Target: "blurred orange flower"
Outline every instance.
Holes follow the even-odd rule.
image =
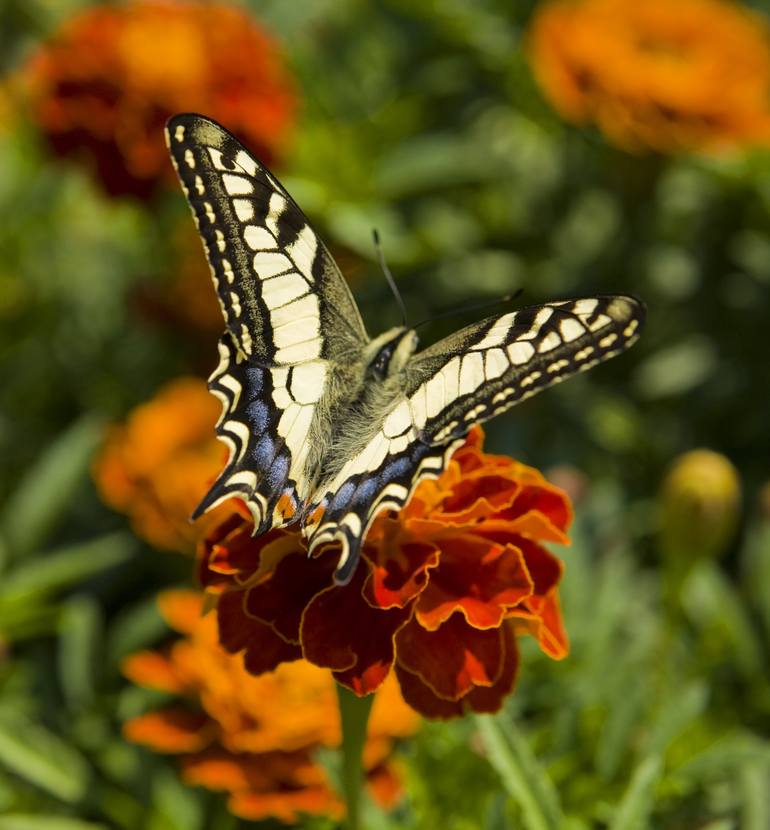
[[[219,640],[230,653],[243,652],[245,669],[257,675],[300,657],[333,670],[336,680],[360,695],[378,689],[394,667],[406,702],[427,717],[450,718],[469,711],[496,712],[513,687],[518,667],[517,634],[532,633],[545,653],[559,660],[568,650],[560,613],[557,588],[562,564],[543,547],[544,542],[568,543],[565,533],[572,517],[569,499],[535,470],[506,457],[482,452],[483,432],[477,426],[437,481],[423,481],[400,514],[383,514],[374,522],[365,542],[362,560],[349,586],[335,586],[332,577],[337,558],[333,549],[309,560],[301,535],[292,529],[277,529],[254,539],[249,519],[235,512],[210,534],[201,546],[200,583],[218,595]]]
[[[226,462],[226,452],[213,434],[221,406],[208,391],[204,381],[192,376],[175,380],[162,388],[152,400],[136,408],[129,416],[125,424],[113,427],[93,467],[94,478],[103,500],[113,508],[129,515],[135,532],[155,547],[192,553],[200,535],[230,514],[237,504],[232,501],[223,505],[191,524],[188,518]]]
[[[162,129],[168,116],[181,111],[198,111],[224,122],[268,165],[278,157],[294,122],[296,103],[294,88],[272,38],[241,8],[214,2],[175,2],[171,0],[134,0],[125,4],[94,7],[73,17],[31,58],[23,73],[29,96],[31,113],[58,155],[83,157],[94,167],[108,193],[148,196],[170,171]]]
[[[300,813],[340,816],[345,807],[329,786],[322,768],[313,760],[313,751],[321,747],[337,747],[342,739],[334,681],[330,672],[304,661],[291,662],[257,678],[245,671],[241,660],[223,651],[218,641],[215,615],[201,616],[203,597],[193,591],[174,591],[160,595],[160,608],[168,623],[183,636],[164,652],[147,651],[131,656],[124,663],[124,672],[133,682],[183,698],[179,704],[129,720],[123,728],[127,739],[159,751],[181,755],[183,774],[188,783],[228,792],[230,811],[249,820],[273,817],[289,822],[297,820]],[[394,739],[414,734],[420,719],[402,700],[394,677],[384,683],[374,701],[363,761],[373,796],[384,806],[392,806],[400,795],[400,783],[391,760]]]
[[[736,3],[721,0],[553,0],[543,3],[535,14],[529,37],[530,54],[536,76],[550,101],[563,117],[578,124],[595,122],[610,140],[629,150],[651,149],[662,152],[721,149],[770,141],[770,42],[766,20]]]

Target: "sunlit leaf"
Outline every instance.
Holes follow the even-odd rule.
[[[82,756],[53,733],[43,727],[28,720],[24,715],[3,710],[0,714],[0,765],[65,802],[78,802],[85,794],[89,779],[89,769]]]
[[[547,774],[539,764],[526,741],[505,715],[495,717],[479,716],[476,720],[487,750],[490,762],[499,774],[504,787],[520,808],[523,825],[529,830],[549,830],[560,826],[561,814],[557,792]]]

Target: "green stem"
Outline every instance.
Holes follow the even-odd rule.
[[[347,808],[347,825],[350,830],[360,830],[360,809],[362,786],[364,779],[362,760],[363,751],[366,739],[367,725],[374,695],[360,697],[342,685],[337,683],[338,698],[342,729],[342,782]]]

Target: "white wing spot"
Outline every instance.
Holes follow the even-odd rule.
[[[184,125],[178,124],[175,130],[174,137],[177,142],[181,142],[184,140],[185,130]]]
[[[276,362],[287,364],[301,363],[311,361],[316,359],[320,356],[321,348],[321,340],[318,338],[313,338],[278,350],[275,355]]]
[[[308,293],[309,287],[305,280],[298,273],[294,272],[267,280],[263,284],[263,299],[269,309],[277,308]]]
[[[550,331],[538,344],[538,352],[543,353],[556,348],[562,344],[561,338],[559,336],[555,331]]]
[[[528,342],[517,341],[507,347],[507,352],[509,357],[514,364],[521,365],[526,363],[531,360],[535,353],[534,347]]]
[[[479,343],[472,347],[473,350],[482,350],[498,346],[503,343],[509,331],[516,313],[509,313],[500,318],[492,327],[485,336]]]
[[[274,250],[278,247],[275,238],[266,228],[259,226],[249,224],[244,229],[244,239],[249,248],[256,251]]]
[[[301,273],[312,283],[313,280],[312,269],[316,254],[317,248],[317,239],[310,227],[306,225],[300,232],[297,239],[292,245],[287,248],[287,251]]]
[[[488,351],[485,356],[485,372],[487,380],[491,380],[500,376],[509,368],[510,363],[502,349],[495,348]]]
[[[254,255],[253,267],[261,279],[268,280],[280,274],[293,270],[291,262],[285,254],[276,252],[261,252]]]
[[[319,303],[317,295],[310,293],[297,300],[275,309],[271,313],[271,321],[274,327],[278,327],[299,318],[309,318],[315,321],[319,319]]]
[[[444,407],[446,402],[445,396],[444,379],[443,373],[439,372],[426,383],[427,414],[430,419],[438,414]]]
[[[224,173],[222,177],[223,184],[227,193],[231,196],[246,195],[253,193],[253,186],[251,181],[246,177],[231,173]]]
[[[244,150],[240,150],[235,158],[235,163],[249,175],[254,176],[257,171],[257,166],[255,162]]]
[[[254,216],[254,207],[251,201],[252,200],[237,198],[232,200],[232,204],[238,219],[242,222],[248,222],[252,220]]]
[[[268,213],[265,222],[266,226],[273,234],[277,239],[279,231],[277,224],[278,219],[287,207],[287,200],[279,193],[276,192],[271,195],[268,208]]]
[[[240,299],[236,293],[231,292],[229,293],[232,310],[236,317],[240,316],[242,311]]]
[[[297,366],[293,369],[291,383],[291,394],[298,403],[306,405],[316,403],[322,397],[326,375],[326,366],[324,362],[314,362],[316,363],[302,364]]]
[[[460,390],[462,395],[472,394],[482,383],[484,379],[483,362],[483,357],[479,354],[474,352],[466,355],[462,358],[459,382]]]
[[[389,438],[395,437],[405,432],[412,424],[412,420],[408,402],[402,401],[395,409],[391,411],[383,421],[382,430],[385,436]]]
[[[560,333],[565,343],[567,343],[577,339],[585,333],[585,329],[578,321],[573,318],[565,318],[560,325]]]
[[[195,159],[191,149],[185,149],[184,158],[185,162],[189,168],[194,169],[195,167]]]

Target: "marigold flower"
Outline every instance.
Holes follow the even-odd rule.
[[[202,617],[203,595],[190,591],[172,591],[160,596],[160,608],[169,625],[184,636],[164,652],[148,651],[130,656],[124,663],[124,672],[133,682],[183,698],[183,703],[128,720],[123,729],[127,739],[158,751],[181,755],[183,774],[188,783],[228,792],[230,811],[251,821],[272,816],[291,823],[304,813],[340,816],[345,809],[311,754],[319,747],[336,747],[342,739],[334,680],[330,672],[302,660],[284,665],[257,678],[246,671],[241,660],[225,652],[218,643],[216,618],[212,613]],[[383,685],[374,702],[363,760],[372,794],[384,806],[391,806],[400,796],[400,784],[390,759],[395,739],[413,734],[420,719],[402,700],[394,677]]]
[[[770,42],[765,20],[736,3],[717,0],[553,0],[542,4],[534,18],[529,36],[530,53],[535,73],[546,96],[563,117],[578,124],[595,122],[610,140],[627,149],[672,152],[687,150],[712,150],[770,141]]]
[[[165,120],[178,111],[201,111],[225,123],[268,164],[278,156],[292,126],[296,107],[294,89],[272,38],[243,10],[223,3],[134,0],[125,4],[93,7],[69,19],[31,59],[24,71],[32,114],[58,155],[86,157],[109,193],[147,196],[170,171],[162,136]]]
[[[93,467],[94,478],[103,500],[115,509],[129,515],[134,531],[152,545],[163,549],[192,552],[200,535],[238,507],[234,501],[222,505],[191,525],[189,517],[226,462],[226,451],[214,436],[214,426],[219,415],[220,405],[209,393],[204,380],[186,376],[164,386],[152,400],[136,408],[129,416],[125,424],[113,427]]]
[[[360,695],[376,690],[394,667],[405,701],[428,717],[449,718],[468,711],[496,712],[513,686],[518,668],[517,634],[532,633],[545,653],[559,660],[568,650],[560,614],[557,589],[562,563],[546,550],[542,542],[569,543],[565,533],[571,520],[570,500],[537,471],[511,459],[482,452],[483,431],[475,427],[439,479],[421,482],[407,506],[398,514],[381,514],[368,533],[360,566],[349,585],[335,586],[332,577],[337,557],[333,548],[309,560],[299,532],[279,528],[254,539],[248,518],[234,513],[209,534],[201,547],[200,579],[204,586],[218,593],[217,609],[221,644],[232,653],[242,652],[246,670],[257,675],[300,657],[332,670],[336,679]]]

